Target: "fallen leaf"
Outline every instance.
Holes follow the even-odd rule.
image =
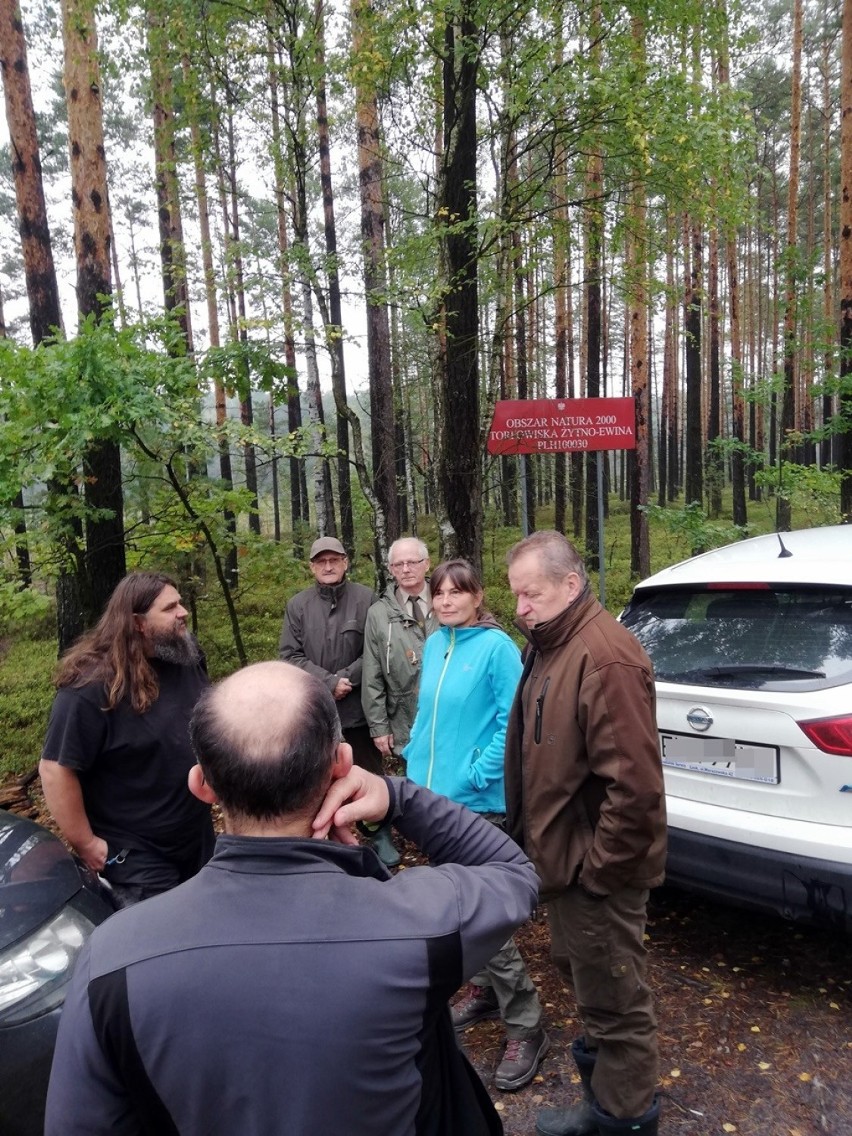
[[[741,1042],[742,1043],[738,1043],[737,1048],[739,1052],[743,1052],[748,1048],[745,1044]]]
[[[804,1072],[798,1075],[799,1080],[806,1083],[811,1081],[812,1078],[810,1073]]]
[[[752,1033],[760,1033],[761,1031],[759,1026],[755,1025],[750,1028]]]
[[[758,1063],[758,1068],[762,1071],[766,1071],[772,1068],[772,1066],[769,1062],[762,1061]]]
[[[729,1133],[734,1133],[738,1131],[736,1125],[729,1122],[725,1122],[722,1126],[724,1132]]]
[[[494,1102],[494,1106],[495,1110],[500,1111],[504,1111],[505,1107],[502,1101]]]
[[[677,1078],[681,1076],[681,1071],[678,1067],[670,1071],[670,1076],[673,1078]]]

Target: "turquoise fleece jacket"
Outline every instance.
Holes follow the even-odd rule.
[[[404,751],[408,778],[480,813],[505,813],[504,755],[508,718],[522,670],[520,652],[508,635],[493,625],[483,624],[460,628],[441,627],[427,639],[424,649],[416,717],[409,742]]]

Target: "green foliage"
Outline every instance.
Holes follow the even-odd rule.
[[[0,635],[6,635],[22,627],[28,627],[28,633],[32,635],[32,630],[52,615],[53,605],[49,597],[42,592],[30,587],[22,588],[19,580],[9,579],[0,581]],[[51,628],[51,634],[56,629]]]
[[[269,456],[303,449],[303,438],[271,438],[231,418],[220,428],[202,415],[198,373],[194,361],[174,351],[176,327],[166,319],[119,329],[108,315],[98,323],[89,318],[73,341],[57,340],[32,350],[8,340],[0,341],[0,416],[6,427],[0,437],[0,502],[12,501],[21,485],[28,486],[36,507],[28,521],[28,545],[38,578],[49,580],[59,569],[63,533],[85,517],[87,508],[83,493],[53,494],[47,488],[52,481],[82,489],[84,456],[91,443],[107,440],[119,443],[123,449],[128,551],[132,563],[174,563],[207,549],[213,557],[221,587],[227,586],[221,564],[237,538],[244,548],[249,537],[234,533],[226,519],[248,512],[252,505],[250,494],[205,475],[222,442],[236,449],[249,444]],[[249,374],[255,384],[277,389],[288,380],[289,372],[271,361],[265,349],[239,350],[214,354],[204,367],[238,386],[239,374]],[[0,506],[1,554],[10,555],[16,539],[9,508]],[[241,652],[238,622],[232,610],[231,621],[237,655]]]
[[[650,519],[663,529],[681,538],[688,548],[690,555],[741,539],[749,535],[749,528],[735,525],[727,521],[710,520],[699,502],[691,502],[680,508],[663,508],[656,505],[640,506]]]
[[[809,519],[809,523],[816,526],[841,523],[840,490],[841,472],[832,468],[821,469],[815,466],[783,462],[779,467],[760,470],[754,475],[757,484],[790,501],[791,506],[803,512]]]
[[[4,641],[0,646],[0,731],[4,740],[3,750],[0,754],[0,779],[11,773],[22,774],[31,769],[39,760],[52,695],[51,674],[56,661],[56,641],[21,638],[16,641]]]

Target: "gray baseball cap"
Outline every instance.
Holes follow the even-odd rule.
[[[321,537],[312,543],[309,558],[311,561],[324,552],[332,552],[342,556],[346,556],[345,548],[339,540],[333,537]]]

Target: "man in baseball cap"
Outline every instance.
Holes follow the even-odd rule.
[[[379,775],[383,773],[381,758],[373,743],[361,703],[362,660],[367,612],[377,598],[370,588],[346,579],[349,561],[345,548],[336,537],[324,536],[314,541],[310,549],[309,566],[316,584],[296,594],[286,606],[279,648],[280,658],[320,678],[335,699],[345,741],[351,746],[355,763],[368,771]],[[379,829],[372,838],[374,847],[386,866],[399,864],[399,856],[386,829]]]

